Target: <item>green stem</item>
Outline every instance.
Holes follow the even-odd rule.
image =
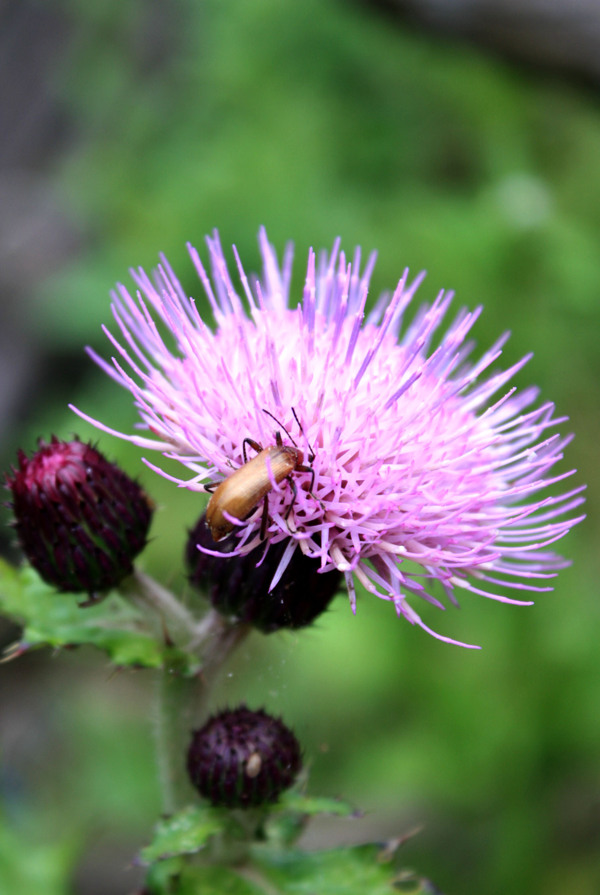
[[[156,743],[164,812],[170,814],[181,808],[194,799],[193,791],[187,777],[186,756],[192,730],[201,725],[205,718],[210,697],[219,672],[232,652],[246,638],[251,626],[230,623],[212,609],[205,618],[194,626],[195,636],[194,648],[202,653],[202,668],[193,678],[186,677],[168,669],[161,670],[157,688]]]
[[[197,623],[193,614],[169,591],[150,576],[135,568],[133,574],[121,585],[125,592],[142,610],[150,609],[157,614],[172,636],[178,641],[188,643],[195,638]]]
[[[157,759],[162,799],[162,809],[165,814],[171,814],[192,800],[193,792],[186,771],[186,745],[189,741],[193,723],[193,707],[197,685],[196,679],[182,676],[164,669],[159,672],[156,684],[157,696],[156,726],[155,730]]]
[[[200,621],[169,591],[149,576],[137,569],[126,583],[126,593],[146,614],[149,608],[159,618],[167,633],[181,649],[200,658],[201,669],[194,677],[187,677],[175,667],[165,667],[159,673],[157,684],[156,745],[164,813],[171,814],[193,800],[193,792],[187,776],[186,757],[192,730],[203,722],[216,678],[228,657],[250,632],[250,626],[230,622],[212,608]]]

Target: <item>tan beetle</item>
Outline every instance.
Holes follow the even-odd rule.
[[[291,474],[295,472],[309,472],[311,476],[311,490],[314,483],[314,471],[310,465],[304,465],[304,452],[296,446],[283,444],[280,432],[276,431],[276,444],[264,448],[251,438],[245,438],[243,442],[244,464],[215,487],[206,509],[206,520],[214,540],[219,541],[234,529],[235,525],[224,516],[224,511],[239,520],[245,520],[264,497],[264,506],[261,524],[261,539],[265,537],[266,527],[268,519],[268,493],[273,489],[273,480],[278,484],[287,478],[294,494],[284,517],[287,519],[293,507],[297,494],[297,488]],[[257,455],[250,460],[246,460],[246,445],[257,451]],[[284,430],[292,442],[294,441],[287,430],[270,412],[264,409]],[[309,445],[309,464],[314,460],[314,453]],[[293,414],[301,430],[303,430],[293,407]],[[208,485],[205,490],[209,490],[214,486]]]

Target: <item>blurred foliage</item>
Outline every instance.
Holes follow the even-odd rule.
[[[46,845],[37,843],[29,830],[28,835],[21,838],[3,822],[0,825],[0,891],[8,893],[13,892],[22,895],[38,895],[43,892],[47,895],[62,895],[67,889],[72,870],[73,861],[77,853],[74,843],[68,842]]]
[[[84,238],[84,249],[37,297],[35,326],[49,353],[76,353],[88,342],[109,353],[99,325],[109,321],[107,290],[131,265],[151,267],[164,250],[188,291],[203,299],[184,247],[218,226],[224,245],[235,242],[248,271],[258,268],[256,233],[262,223],[280,251],[290,237],[296,244],[296,283],[301,281],[308,246],[328,246],[339,232],[348,252],[358,243],[379,253],[372,294],[395,286],[405,264],[430,271],[420,295],[429,300],[441,287],[455,287],[460,303],[486,305],[474,336],[485,347],[508,327],[515,332],[504,353],[506,366],[531,349],[536,356],[517,378],[521,387],[535,380],[570,418],[576,436],[567,460],[589,484],[589,520],[561,544],[575,565],[561,574],[554,595],[542,595],[533,609],[502,606],[466,594],[461,612],[425,610],[426,621],[446,634],[485,645],[480,654],[447,647],[398,620],[387,604],[363,598],[355,618],[341,597],[311,631],[252,638],[235,660],[221,687],[220,704],[242,699],[280,714],[294,727],[312,764],[310,790],[341,794],[369,812],[358,835],[332,821],[321,842],[399,834],[423,821],[426,830],[406,844],[407,860],[449,893],[592,895],[600,889],[600,713],[598,709],[598,422],[600,295],[600,109],[597,97],[567,83],[509,66],[472,49],[396,27],[363,7],[332,0],[287,4],[271,0],[73,3],[60,3],[71,35],[53,86],[73,122],[74,140],[52,176]],[[124,686],[94,657],[77,654],[54,660],[52,686],[44,661],[7,666],[2,675],[27,701],[60,704],[58,729],[46,706],[28,722],[52,731],[53,763],[36,762],[30,754],[4,757],[22,787],[8,792],[22,811],[41,807],[40,795],[60,782],[61,826],[50,814],[45,836],[58,842],[38,857],[56,874],[75,832],[96,847],[98,824],[113,844],[147,839],[156,804],[146,675]],[[89,362],[72,389],[49,399],[42,382],[18,440],[28,450],[38,434],[91,437],[141,481],[159,505],[145,567],[173,587],[186,587],[181,561],[186,531],[201,510],[201,497],[180,491],[140,466],[139,452],[82,424],[64,409],[68,400],[117,429],[130,431],[135,417],[129,399]]]

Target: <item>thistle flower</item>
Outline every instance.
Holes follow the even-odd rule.
[[[244,808],[276,801],[280,794],[291,785],[301,769],[301,750],[295,735],[281,720],[269,715],[261,709],[253,711],[243,705],[233,710],[227,709],[211,717],[202,728],[193,732],[187,755],[187,766],[190,779],[201,795],[210,800],[213,805]]]
[[[249,280],[235,251],[241,289],[234,287],[217,234],[208,239],[212,279],[192,246],[189,251],[211,306],[215,329],[209,327],[163,257],[153,281],[140,269],[131,273],[138,291],[135,299],[121,284],[113,294],[113,310],[122,338],[105,331],[116,351],[111,364],[89,351],[98,364],[133,395],[142,423],[154,438],[120,433],[76,411],[99,428],[181,462],[192,476],[170,479],[196,492],[231,475],[259,450],[280,443],[297,446],[304,459],[281,480],[269,455],[262,456],[268,505],[245,506],[246,518],[238,519],[234,500],[223,506],[223,517],[235,526],[236,553],[247,554],[265,538],[266,545],[287,542],[271,586],[275,586],[296,549],[318,560],[322,573],[335,568],[344,573],[353,611],[356,605],[354,582],[394,605],[396,613],[445,641],[457,642],[431,631],[408,601],[412,595],[444,609],[432,586],[437,581],[454,605],[458,588],[508,603],[522,602],[505,595],[503,589],[537,592],[551,590],[547,582],[568,562],[546,549],[580,520],[570,515],[583,501],[578,487],[558,496],[544,491],[572,473],[550,474],[570,438],[547,433],[561,422],[550,402],[535,406],[539,389],[531,387],[518,392],[507,384],[530,356],[499,372],[485,373],[500,355],[507,333],[475,361],[467,336],[482,309],[460,310],[438,336],[453,295],[444,292],[418,310],[408,325],[403,317],[424,275],[410,282],[406,270],[392,295],[385,294],[366,312],[368,287],[375,259],[372,255],[362,271],[359,249],[349,263],[337,242],[329,255],[310,252],[301,302],[290,297],[292,250],[288,247],[281,267],[263,229],[259,238],[264,268],[262,278]]]
[[[133,560],[146,545],[153,508],[140,486],[92,446],[79,441],[63,442],[54,437],[49,444],[41,442],[38,450],[29,458],[20,450],[18,457],[18,469],[6,477],[7,485],[12,492],[16,531],[23,550],[30,562],[46,582],[65,592],[88,592],[92,603],[95,594],[115,586],[133,570]]]

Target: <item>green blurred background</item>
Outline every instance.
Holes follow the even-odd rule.
[[[133,266],[151,267],[164,250],[190,294],[202,297],[184,246],[189,239],[203,252],[203,236],[218,226],[224,245],[236,243],[248,271],[259,268],[256,234],[262,223],[280,252],[290,238],[296,245],[296,283],[302,280],[308,246],[328,247],[339,233],[345,249],[379,250],[371,295],[395,285],[405,266],[429,271],[420,295],[430,300],[442,286],[456,289],[459,304],[486,306],[474,335],[482,349],[511,328],[503,365],[535,351],[517,384],[537,383],[577,435],[562,469],[577,467],[576,484],[588,481],[588,519],[559,546],[575,563],[532,608],[508,607],[465,594],[460,612],[424,609],[424,619],[439,631],[484,646],[480,653],[446,646],[395,618],[386,603],[364,597],[354,618],[343,595],[313,629],[301,634],[254,635],[228,668],[215,705],[244,700],[282,715],[297,732],[311,766],[311,791],[344,795],[366,811],[364,820],[317,826],[306,838],[310,847],[399,835],[423,823],[425,829],[405,846],[405,859],[450,895],[525,893],[589,895],[600,892],[600,689],[598,571],[598,385],[600,377],[600,107],[597,90],[392,21],[369,7],[337,0],[196,2],[64,2],[7,4],[0,47],[9,63],[5,114],[0,191],[8,249],[4,248],[1,468],[13,462],[17,446],[32,449],[38,436],[89,436],[143,482],[159,506],[144,567],[175,588],[187,588],[181,560],[186,531],[202,508],[197,495],[181,492],[140,465],[140,452],[83,424],[65,408],[70,401],[118,429],[130,430],[135,418],[131,401],[83,356],[85,343],[109,353],[99,325],[110,322],[108,291]],[[59,655],[35,654],[1,668],[0,893],[110,895],[133,891],[139,876],[127,864],[150,830],[160,806],[153,766],[151,673],[111,671],[102,655],[80,650]],[[7,533],[3,552],[17,556]],[[4,644],[18,632],[4,625]]]

